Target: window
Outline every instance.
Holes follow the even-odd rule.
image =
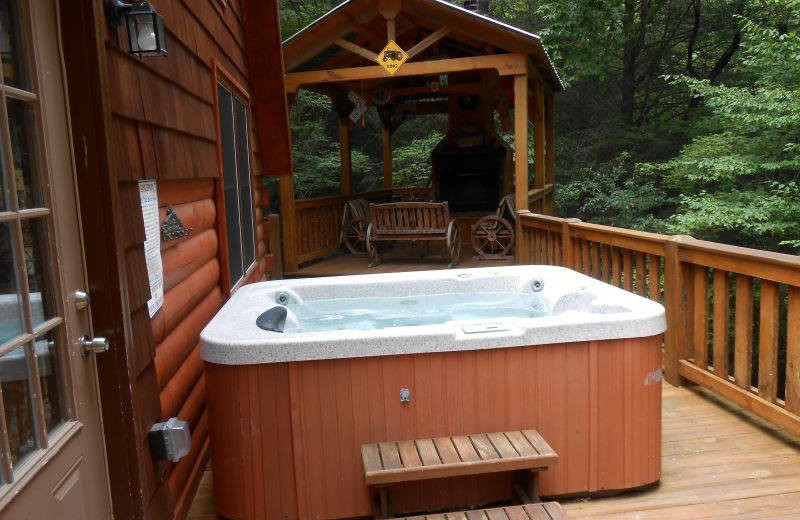
[[[248,135],[248,106],[223,85],[219,83],[218,90],[222,176],[228,256],[228,263],[231,286],[235,286],[242,278],[255,261],[255,251],[250,154]]]
[[[48,193],[47,166],[42,149],[41,109],[34,60],[36,56],[29,48],[29,21],[25,4],[11,1],[0,3],[0,61],[2,65],[0,76],[0,411],[0,484],[15,481],[20,466],[38,450],[47,449],[60,425],[69,420],[71,414],[65,379],[65,325],[57,282],[53,225]]]

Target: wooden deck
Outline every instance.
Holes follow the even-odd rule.
[[[800,519],[800,440],[790,438],[763,421],[737,407],[724,402],[702,389],[673,387],[665,382],[663,400],[663,475],[661,483],[656,487],[615,497],[562,502],[571,518],[628,519]],[[209,469],[204,475],[188,517],[192,520],[215,520],[211,474]]]
[[[392,246],[384,255],[383,263],[373,268],[368,267],[370,261],[367,256],[341,255],[322,260],[301,268],[294,276],[301,277],[312,277],[383,273],[448,269],[449,259],[441,255],[436,245],[431,248],[431,254],[420,259],[419,247],[400,244]],[[468,244],[462,244],[461,260],[455,269],[513,265],[513,260],[480,260],[473,258],[474,252]]]

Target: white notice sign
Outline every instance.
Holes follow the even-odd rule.
[[[146,261],[151,294],[151,298],[148,302],[148,309],[151,319],[163,305],[163,272],[160,247],[160,228],[157,189],[156,181],[140,181],[139,186],[143,220],[146,233],[146,239],[144,244]]]

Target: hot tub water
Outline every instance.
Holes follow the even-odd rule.
[[[490,292],[473,293],[453,293],[397,297],[372,297],[325,299],[286,304],[287,309],[293,313],[299,322],[299,327],[287,327],[284,332],[316,332],[336,330],[379,330],[393,327],[435,325],[458,320],[492,319],[499,318],[535,318],[549,315],[548,307],[541,295],[529,293]]]

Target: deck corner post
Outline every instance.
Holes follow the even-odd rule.
[[[527,74],[514,75],[514,123],[515,191],[515,201],[517,210],[529,210],[529,205],[528,136],[529,113],[528,108],[528,78]]]
[[[571,234],[571,225],[574,223],[581,222],[580,219],[570,218],[562,219],[562,266],[570,268],[574,268],[575,264],[574,256],[574,252]]]
[[[528,242],[528,236],[525,232],[525,227],[522,222],[522,216],[531,214],[530,210],[518,210],[515,227],[515,232],[516,236],[515,241],[516,243],[514,257],[516,265],[525,265],[529,263],[530,259],[529,255],[530,245]]]
[[[679,253],[680,243],[687,237],[679,236],[674,236],[667,239],[664,244],[665,254],[664,277],[664,303],[666,310],[667,327],[665,335],[664,376],[667,382],[675,386],[684,386],[687,382],[680,374],[680,361],[688,358],[688,343],[686,335],[687,325],[686,300],[684,288],[683,271],[680,260]]]

